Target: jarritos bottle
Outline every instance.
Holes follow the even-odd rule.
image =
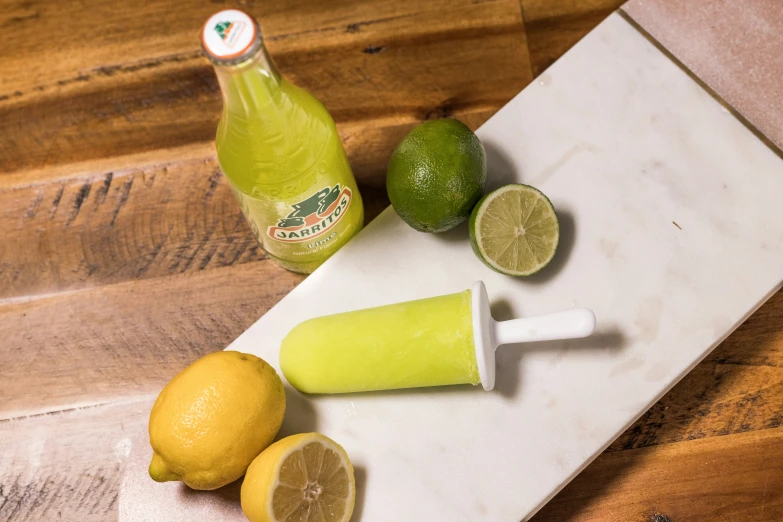
[[[321,103],[306,91],[293,85],[281,77],[265,49],[257,21],[240,10],[224,10],[212,16],[202,29],[202,44],[205,54],[213,62],[223,96],[223,110],[216,135],[216,145],[219,164],[254,234],[266,252],[283,267],[296,272],[310,273],[355,235],[363,226],[363,204],[333,119]]]

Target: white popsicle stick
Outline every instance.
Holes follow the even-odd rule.
[[[495,352],[498,346],[506,344],[578,338],[589,336],[595,329],[596,319],[592,310],[585,308],[577,308],[538,316],[499,322],[492,319],[486,287],[482,281],[476,281],[472,287],[472,316],[474,335],[474,341],[477,363],[482,386],[488,391],[494,389],[496,372],[495,359]]]

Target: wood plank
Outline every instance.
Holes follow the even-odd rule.
[[[0,143],[0,169],[7,173],[210,141],[214,136],[221,103],[218,87],[209,63],[199,53],[196,32],[215,6],[198,2],[173,10],[162,0],[133,7],[132,15],[108,0],[72,9],[43,1],[18,5],[11,0],[3,0],[15,25],[14,47],[0,54]],[[264,22],[271,52],[284,74],[322,99],[340,124],[379,119],[374,127],[394,127],[438,115],[494,111],[531,80],[519,5],[513,0],[501,0],[475,5],[468,0],[427,2],[408,1],[372,3],[348,2],[326,7],[313,2],[251,8]],[[376,157],[367,176],[381,174],[388,156]],[[168,29],[150,37],[149,20]],[[363,150],[357,138],[348,153]],[[55,49],[49,43],[63,37]],[[350,136],[350,127],[341,130]],[[97,24],[101,32],[90,29]]]
[[[155,393],[181,369],[204,354],[223,349],[301,281],[303,277],[277,267],[271,260],[199,272],[195,275],[173,276],[54,295],[49,297],[0,305],[0,338],[4,339],[0,353],[0,420],[77,406],[105,403]]]
[[[548,0],[520,0],[524,18],[532,68],[534,76],[538,76],[555,61],[624,2],[624,0],[562,0],[555,2]]]
[[[121,72],[122,63],[133,63],[142,68],[142,61],[156,57],[170,57],[190,53],[199,50],[198,32],[209,16],[226,7],[219,2],[206,3],[195,0],[181,0],[174,9],[166,0],[151,0],[138,5],[119,5],[108,0],[95,0],[87,4],[63,4],[37,0],[0,0],[0,24],[13,27],[16,38],[0,50],[6,74],[0,76],[0,88],[14,97],[13,91],[38,86],[62,87],[87,80],[67,80],[95,69],[111,75]],[[519,20],[519,6],[512,0],[488,0],[479,9],[467,0],[421,2],[417,0],[344,0],[338,3],[325,3],[319,0],[296,0],[276,3],[240,2],[239,6],[258,18],[269,47],[276,55],[286,52],[309,52],[318,47],[356,47],[380,34],[393,33],[415,37],[436,33],[466,31],[488,26],[508,23],[510,15],[516,24]],[[166,30],[150,31],[152,26]]]
[[[138,169],[10,189],[0,190],[0,222],[5,223],[7,238],[0,246],[0,296],[7,297],[56,292],[119,281],[226,266],[264,259],[265,255],[255,241],[213,157],[209,156],[149,169]]]
[[[62,521],[67,522],[104,522],[117,519],[117,495],[121,479],[133,442],[146,425],[153,398],[147,398],[138,401],[85,408],[9,421],[0,421],[0,438],[3,448],[0,454],[0,520],[19,522]]]
[[[6,236],[0,247],[0,298],[42,294],[132,280],[241,264],[266,258],[251,233],[213,156],[209,155],[159,166],[92,175],[0,190],[0,223],[4,224]],[[361,190],[365,203],[367,222],[389,204],[385,187],[363,186]]]
[[[531,522],[647,521],[651,522],[718,521],[770,522],[783,521],[783,428],[772,429],[602,454],[533,518]]]

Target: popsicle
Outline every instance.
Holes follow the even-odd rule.
[[[469,289],[458,293],[310,319],[296,326],[281,342],[280,363],[283,374],[291,385],[305,393],[344,393],[461,384],[482,385],[485,390],[493,390],[495,382],[495,349],[503,344],[584,337],[591,334],[595,326],[595,317],[591,309],[579,308],[541,316],[497,322],[492,319],[485,285],[479,280]]]

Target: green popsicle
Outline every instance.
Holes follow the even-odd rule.
[[[308,393],[339,393],[458,384],[480,384],[475,352],[471,310],[471,290],[458,293],[311,319],[295,327],[282,342],[280,354],[280,366],[287,380],[299,390]]]
[[[591,334],[595,326],[595,315],[589,309],[579,308],[540,316],[497,322],[491,317],[488,297],[484,283],[477,280],[469,291],[310,319],[296,326],[282,341],[280,352],[280,366],[285,377],[295,388],[306,393],[341,393],[462,384],[481,384],[485,390],[493,390],[495,383],[495,351],[498,345],[583,337]]]

